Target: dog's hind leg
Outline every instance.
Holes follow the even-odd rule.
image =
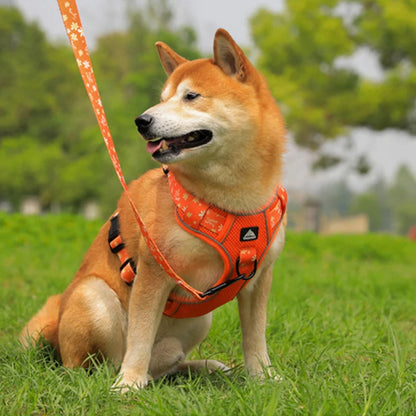
[[[181,343],[178,338],[172,337],[166,337],[159,341],[153,346],[151,358],[149,366],[149,373],[153,379],[157,379],[165,375],[170,375],[176,373],[178,367],[185,359],[185,354]]]
[[[75,287],[65,301],[59,326],[59,347],[63,365],[70,368],[79,366],[88,367],[90,355],[98,353],[117,366],[121,363],[125,350],[125,344],[127,328],[127,315],[114,291],[101,279],[94,277],[89,277]]]
[[[186,354],[183,350],[183,346],[181,342],[178,338],[171,337],[167,337],[156,343],[153,348],[152,353],[152,357],[149,368],[152,378],[157,379],[165,375],[196,373],[206,372],[208,374],[219,370],[225,372],[229,372],[230,370],[227,366],[215,360],[199,360],[185,361]]]
[[[197,360],[185,361],[181,363],[177,366],[176,373],[185,374],[189,372],[194,373],[206,373],[211,374],[212,372],[219,371],[223,372],[227,374],[231,374],[231,369],[224,364],[216,360],[206,359],[208,360]]]
[[[156,379],[166,375],[197,373],[204,372],[209,373],[219,370],[227,372],[231,370],[227,366],[215,360],[197,360],[187,361],[186,357],[193,348],[201,343],[208,333],[212,322],[212,314],[208,314],[197,318],[185,319],[178,319],[163,317],[159,329],[158,335],[152,350],[152,354],[149,369],[152,378]]]

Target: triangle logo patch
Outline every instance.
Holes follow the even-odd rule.
[[[242,228],[240,232],[240,241],[251,241],[256,240],[258,239],[259,227],[256,226],[252,227]]]

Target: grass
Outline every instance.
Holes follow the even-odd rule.
[[[312,234],[289,233],[284,253],[276,265],[274,282],[270,299],[267,336],[271,360],[282,381],[267,380],[261,384],[249,379],[244,372],[236,301],[215,312],[214,323],[208,339],[193,353],[194,357],[213,358],[237,368],[229,378],[221,374],[181,377],[154,382],[148,388],[122,396],[109,391],[117,372],[109,366],[100,365],[90,374],[82,370],[68,370],[60,366],[49,349],[40,348],[22,351],[17,341],[18,334],[26,321],[43,303],[49,295],[63,290],[71,279],[100,225],[72,216],[25,217],[18,215],[0,215],[0,415],[305,415],[416,415],[416,245],[404,238],[380,235],[322,237]]]

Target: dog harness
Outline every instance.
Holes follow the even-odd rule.
[[[176,318],[185,318],[201,316],[209,312],[233,299],[255,274],[272,244],[277,234],[286,209],[287,197],[286,191],[282,186],[278,186],[271,201],[254,214],[237,214],[225,211],[198,198],[186,191],[179,183],[171,172],[165,170],[168,180],[170,192],[176,207],[176,220],[183,229],[202,240],[216,249],[223,260],[224,268],[222,275],[214,286],[204,292],[200,292],[198,297],[178,294],[173,292],[169,295],[164,311],[165,315]],[[135,266],[128,254],[121,239],[118,222],[118,213],[112,217],[109,235],[109,242],[111,250],[119,256],[121,264],[121,277],[126,283],[131,284],[135,276]]]

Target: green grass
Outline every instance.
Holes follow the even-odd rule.
[[[100,224],[71,216],[24,217],[0,215],[0,415],[312,415],[416,415],[416,244],[403,238],[380,235],[323,237],[312,234],[289,234],[284,252],[276,265],[274,282],[270,299],[267,336],[271,360],[282,381],[267,380],[261,384],[248,379],[242,367],[243,362],[236,301],[215,312],[214,324],[208,339],[193,353],[194,357],[213,358],[237,367],[229,378],[221,374],[175,378],[152,383],[148,388],[122,396],[109,391],[117,372],[103,364],[90,374],[83,370],[68,370],[58,365],[51,351],[41,348],[22,351],[17,342],[18,333],[29,318],[43,303],[49,295],[62,291],[71,279]]]

